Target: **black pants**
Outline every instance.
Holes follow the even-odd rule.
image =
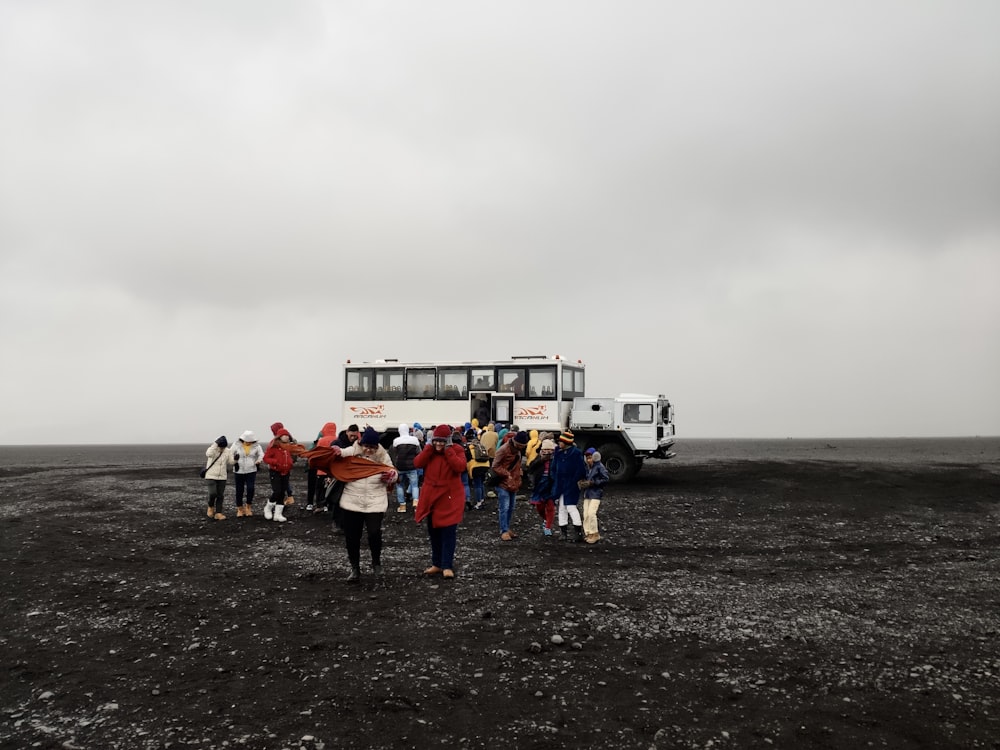
[[[290,476],[281,474],[273,470],[269,470],[269,477],[272,493],[271,492],[270,502],[283,505],[286,496],[290,494]]]
[[[345,487],[345,483],[338,480],[334,480],[331,476],[331,480],[334,486],[328,488],[328,493],[326,496],[326,505],[331,510],[333,525],[338,528],[343,528],[343,521],[342,512],[340,506],[340,500]]]
[[[323,487],[322,482],[319,481],[318,474],[316,469],[309,468],[306,470],[307,486],[307,497],[306,499],[307,505],[322,504],[322,499]]]
[[[252,505],[255,493],[255,489],[256,471],[244,474],[239,473],[235,473],[236,506],[244,505],[244,493],[246,498],[245,503],[248,505]]]
[[[382,536],[382,524],[384,513],[364,513],[341,509],[341,521],[344,531],[345,541],[349,562],[352,567],[360,567],[360,547],[363,531],[367,528],[368,536],[368,542],[373,566],[381,564]]]

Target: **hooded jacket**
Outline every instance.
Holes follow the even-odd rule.
[[[220,480],[225,481],[227,478],[227,468],[234,465],[232,454],[228,448],[220,447],[217,443],[213,442],[206,451],[206,468],[208,469],[205,478],[207,480]],[[220,453],[224,454],[220,458]]]
[[[428,517],[434,529],[456,525],[462,521],[465,502],[465,492],[461,477],[467,468],[464,447],[454,443],[446,446],[440,454],[431,444],[424,447],[414,460],[415,467],[424,470],[424,477],[420,492],[420,497],[414,517],[415,522],[419,522]]]
[[[573,444],[567,447],[561,447],[554,453],[552,471],[555,475],[554,492],[554,497],[558,498],[561,496],[565,505],[577,505],[581,492],[576,482],[587,477],[587,467],[582,451]]]
[[[255,473],[264,456],[264,448],[256,441],[246,442],[241,437],[232,448],[232,455],[236,474],[248,474]]]
[[[395,455],[395,466],[398,472],[407,472],[415,470],[414,461],[421,449],[420,443],[416,437],[410,434],[410,429],[408,423],[401,423],[399,426],[399,436],[394,439],[392,443]]]

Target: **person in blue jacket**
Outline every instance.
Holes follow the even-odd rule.
[[[575,444],[575,435],[567,429],[558,437],[558,449],[553,457],[551,471],[554,476],[553,496],[558,498],[558,521],[562,540],[568,540],[568,522],[572,521],[575,533],[574,543],[583,541],[582,520],[578,504],[581,491],[578,483],[586,478],[587,466],[582,452]]]

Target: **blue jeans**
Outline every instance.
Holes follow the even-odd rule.
[[[516,494],[501,487],[497,487],[498,505],[498,515],[500,530],[501,534],[509,531],[511,521],[514,511],[516,498]]]
[[[431,518],[427,518],[427,524],[428,532],[431,545],[432,565],[444,569],[454,569],[454,558],[457,542],[457,525],[436,528],[432,526]]]
[[[409,471],[402,471],[398,472],[398,480],[396,486],[397,503],[401,505],[405,504],[404,478],[410,490],[411,497],[414,502],[418,501],[419,497],[419,491],[418,470],[414,469]]]
[[[470,489],[468,473],[464,471],[461,476],[464,487],[465,497],[465,502],[469,504],[470,498]]]

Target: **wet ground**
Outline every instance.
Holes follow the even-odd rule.
[[[613,748],[996,748],[1000,747],[1000,462],[895,465],[822,460],[651,462],[632,484],[612,488],[600,514],[604,541],[592,546],[543,537],[529,504],[518,504],[516,542],[501,543],[491,511],[471,512],[460,529],[457,580],[425,579],[419,574],[429,562],[426,535],[409,514],[386,514],[383,578],[375,578],[366,565],[361,586],[346,585],[345,553],[327,518],[293,507],[286,525],[251,519],[206,520],[196,465],[93,467],[37,471],[35,466],[5,466],[0,473],[0,558],[4,606],[0,618],[0,748],[332,748],[336,747]]]

